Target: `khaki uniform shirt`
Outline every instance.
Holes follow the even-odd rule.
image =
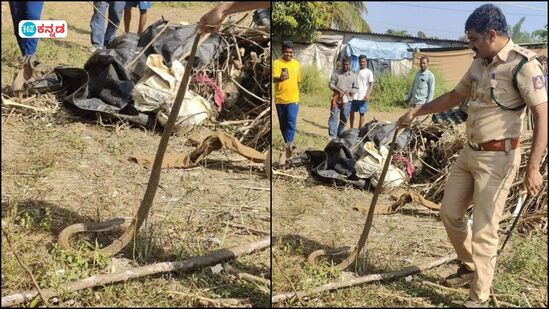
[[[526,108],[515,111],[505,110],[499,107],[491,98],[491,88],[494,88],[494,96],[501,105],[511,108],[525,104],[531,107],[548,101],[543,76],[542,66],[535,58],[536,54],[514,44],[510,38],[508,42],[504,47],[493,59],[489,65],[484,59],[478,58],[474,60],[469,69],[455,88],[460,95],[470,98],[468,109],[468,117],[466,125],[466,133],[468,140],[474,143],[481,143],[509,138],[519,138],[522,131],[523,120]],[[515,66],[526,56],[529,61],[522,67],[517,76],[517,84],[519,91],[515,90],[512,80]]]

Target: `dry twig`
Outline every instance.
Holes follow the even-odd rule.
[[[97,275],[84,279],[68,283],[59,289],[69,292],[73,292],[79,290],[96,286],[100,286],[115,282],[124,281],[131,279],[150,275],[163,272],[180,271],[188,271],[199,268],[214,265],[220,262],[225,261],[266,248],[270,246],[270,237],[266,237],[257,242],[245,244],[223,249],[216,250],[205,256],[194,257],[181,261],[158,263],[141,267],[137,267],[110,274]],[[1,303],[2,307],[7,307],[17,305],[35,297],[39,293],[35,290],[30,290],[2,297]],[[57,288],[50,288],[42,291],[45,300],[57,295]]]

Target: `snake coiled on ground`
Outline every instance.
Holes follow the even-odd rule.
[[[348,246],[343,246],[345,247],[341,247],[333,249],[321,249],[314,251],[310,254],[309,255],[307,259],[310,265],[318,266],[318,262],[317,259],[322,256],[336,256],[340,255],[347,254],[351,251],[354,250],[354,247]]]
[[[344,270],[356,261],[365,244],[369,234],[370,229],[372,225],[374,212],[378,197],[382,189],[385,178],[394,152],[396,139],[399,133],[399,129],[395,127],[392,140],[390,144],[389,149],[384,165],[371,201],[365,224],[357,245],[346,259],[337,265],[333,266],[335,269]],[[309,263],[316,265],[315,259],[320,256],[327,255],[335,255],[331,254],[332,250],[326,250],[322,249],[312,252],[308,259]],[[333,250],[339,253],[341,248],[335,249]]]
[[[73,234],[83,232],[104,232],[112,230],[118,226],[124,223],[124,219],[120,218],[115,218],[104,222],[88,223],[79,223],[71,225],[67,227],[61,231],[58,238],[58,242],[61,248],[68,249],[72,249],[70,242],[70,238]]]
[[[156,193],[160,178],[162,164],[167,147],[169,139],[173,131],[176,119],[178,115],[187,89],[192,68],[191,60],[185,67],[183,78],[178,90],[177,95],[163,132],[157,151],[144,197],[141,203],[136,215],[129,226],[121,236],[108,246],[102,249],[102,252],[110,256],[119,252],[135,238],[141,226],[147,217]],[[72,225],[62,230],[58,238],[58,241],[61,248],[71,251],[77,251],[70,245],[69,240],[73,234],[81,232],[108,231],[121,224],[123,220],[119,218],[115,218],[104,222],[96,223],[80,223]],[[189,59],[194,59],[199,43],[201,40],[201,36],[198,32],[195,36],[189,57]],[[95,251],[91,251],[86,254],[92,259],[95,255]]]

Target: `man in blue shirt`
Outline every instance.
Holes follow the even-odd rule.
[[[422,56],[420,60],[420,71],[417,72],[414,80],[413,85],[408,94],[406,98],[407,103],[411,104],[413,107],[424,104],[431,101],[433,99],[435,87],[435,78],[432,72],[428,70],[429,60],[427,56]]]

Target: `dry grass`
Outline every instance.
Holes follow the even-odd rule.
[[[306,260],[308,255],[316,249],[356,245],[367,216],[358,212],[352,207],[368,207],[372,195],[372,191],[365,191],[349,186],[333,186],[320,183],[309,177],[305,168],[295,168],[282,171],[285,175],[273,175],[273,254],[278,262],[273,264],[273,294],[305,290],[339,280],[351,273],[332,271],[328,259],[318,267],[310,266]],[[399,209],[397,213],[390,215],[376,215],[365,249],[357,267],[349,270],[359,275],[396,271],[410,265],[416,265],[452,254],[453,250],[437,214],[419,205],[412,203]],[[463,301],[467,296],[468,288],[446,289],[437,284],[458,268],[457,264],[451,263],[421,273],[411,278],[372,283],[290,300],[276,304],[275,307],[454,307],[453,301]],[[503,255],[498,260],[493,288],[498,300],[518,306],[526,306],[525,296],[534,307],[547,305],[547,234],[535,233],[514,234]],[[299,149],[323,149],[327,142],[325,129],[328,116],[328,108],[300,106],[296,143]],[[398,197],[409,188],[400,188],[391,192],[383,192],[379,197],[377,206],[387,206],[393,203],[391,195]],[[367,121],[373,118],[395,121],[404,111],[389,113],[371,111],[367,113]],[[273,120],[273,142],[281,139],[277,121]],[[442,139],[451,142],[458,134],[447,134]],[[339,263],[341,259],[336,259],[332,262]],[[420,284],[424,281],[435,284]]]
[[[128,159],[134,153],[154,155],[159,141],[159,134],[124,123],[113,123],[99,119],[84,119],[62,108],[56,108],[57,101],[48,96],[40,96],[24,103],[29,106],[48,109],[44,112],[22,107],[2,106],[2,233],[8,233],[15,248],[2,246],[2,296],[34,288],[31,280],[15,260],[14,251],[31,270],[41,288],[53,287],[94,274],[106,273],[125,264],[142,265],[160,261],[177,260],[204,254],[216,249],[257,240],[262,236],[228,224],[238,224],[261,230],[269,230],[269,191],[253,189],[270,187],[260,164],[253,164],[232,153],[219,152],[211,154],[200,166],[187,170],[170,169],[162,172],[159,188],[147,222],[133,245],[129,246],[113,260],[104,258],[93,264],[80,254],[69,254],[57,248],[57,236],[62,229],[73,223],[103,220],[115,217],[124,217],[127,225],[137,209],[145,191],[150,171]],[[62,292],[52,306],[147,307],[187,307],[202,306],[210,299],[223,305],[225,299],[241,299],[244,303],[257,307],[269,306],[269,296],[261,286],[244,281],[224,272],[216,274],[208,268],[190,273],[166,273],[68,294]],[[50,68],[59,63],[60,59],[68,59],[70,65],[82,67],[90,54],[87,50],[90,12],[88,3],[63,3],[47,2],[42,18],[60,16],[66,18],[75,37],[66,44],[58,45],[52,41],[41,40],[38,51],[39,58]],[[9,83],[18,55],[10,24],[2,23],[2,84]],[[270,278],[269,249],[229,262],[236,268],[264,278]],[[162,14],[193,22],[212,5],[184,7],[154,4],[149,21]],[[186,145],[187,138],[192,137],[199,140],[213,133],[205,127],[189,134],[171,137],[167,152],[190,152],[193,148]],[[74,243],[83,250],[110,243],[122,230],[111,233],[75,237]],[[5,17],[5,6],[2,2],[2,13]],[[57,52],[58,58],[52,56],[52,51]]]

